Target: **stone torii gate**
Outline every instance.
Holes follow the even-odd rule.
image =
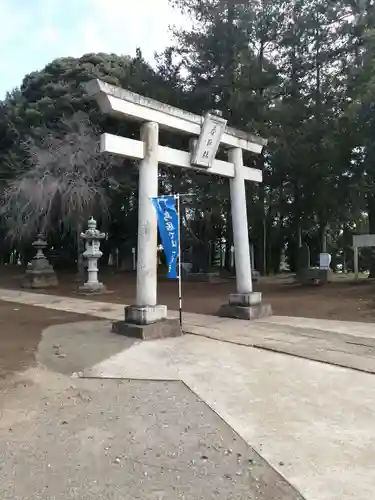
[[[138,224],[136,304],[125,308],[125,321],[114,325],[114,331],[149,338],[178,334],[177,320],[167,320],[167,307],[157,304],[157,219],[150,199],[158,195],[158,163],[188,169],[195,169],[205,173],[228,177],[230,181],[230,191],[236,270],[236,293],[230,295],[228,304],[223,306],[219,311],[220,315],[245,319],[257,318],[271,314],[270,306],[263,304],[261,294],[253,292],[248,230],[245,181],[262,182],[262,171],[244,166],[243,161],[243,150],[260,154],[267,140],[225,126],[226,121],[219,118],[224,124],[222,133],[215,137],[218,147],[220,143],[228,149],[228,162],[215,159],[200,167],[192,164],[192,156],[197,157],[202,144],[204,118],[106,83],[100,80],[94,80],[85,85],[89,95],[95,98],[102,112],[107,114],[116,115],[120,118],[136,121],[141,124],[141,141],[104,133],[101,138],[101,152],[115,154],[134,159],[139,160],[139,201]],[[194,154],[159,145],[159,128],[187,135],[193,140],[199,137],[198,146],[196,140],[193,146]],[[201,151],[201,166],[207,157],[207,151]]]

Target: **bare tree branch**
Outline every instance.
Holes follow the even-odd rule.
[[[63,119],[58,133],[45,129],[37,130],[33,138],[29,137],[24,144],[25,158],[30,164],[30,168],[10,183],[4,194],[0,214],[6,218],[9,228],[9,236],[14,240],[19,240],[29,236],[38,230],[49,231],[59,224],[64,232],[74,228],[85,218],[99,212],[102,219],[108,215],[109,207],[109,189],[115,189],[119,186],[111,176],[112,168],[117,162],[112,158],[99,153],[99,134],[84,113],[78,113],[70,119]]]

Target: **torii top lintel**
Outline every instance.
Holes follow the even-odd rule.
[[[158,123],[162,129],[163,128],[198,136],[200,134],[203,121],[203,117],[194,114],[140,95],[116,86],[111,85],[99,79],[96,79],[89,82],[85,85],[86,90],[89,95],[95,97],[100,107],[102,112],[110,114],[120,114],[134,120],[143,122],[150,121]],[[260,154],[263,148],[267,143],[267,140],[262,138],[227,126],[220,143],[229,147],[238,148],[255,153]]]

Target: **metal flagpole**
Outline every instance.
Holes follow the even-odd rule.
[[[181,331],[182,331],[182,275],[181,271],[182,267],[181,262],[182,258],[181,253],[181,229],[180,206],[180,194],[176,194],[177,204],[178,227],[178,284],[179,306],[179,319]]]
[[[181,197],[189,197],[196,196],[196,194],[183,194],[179,193],[174,195],[170,194],[171,195],[161,195],[156,198],[170,198],[172,195],[176,201],[177,199],[177,206],[178,228],[178,285],[179,307],[179,319],[181,331],[182,331],[182,272],[181,274],[182,266],[181,243],[181,220],[180,201]]]

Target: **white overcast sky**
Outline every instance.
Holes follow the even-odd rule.
[[[186,23],[181,14],[170,7],[167,0],[0,0],[0,18],[1,22],[0,39],[0,99],[4,96],[6,91],[20,85],[25,74],[42,68],[55,57],[71,56],[78,57],[87,52],[110,52],[134,55],[137,45],[141,48],[146,59],[152,63],[154,51],[160,51],[171,42],[170,25],[180,26]]]

